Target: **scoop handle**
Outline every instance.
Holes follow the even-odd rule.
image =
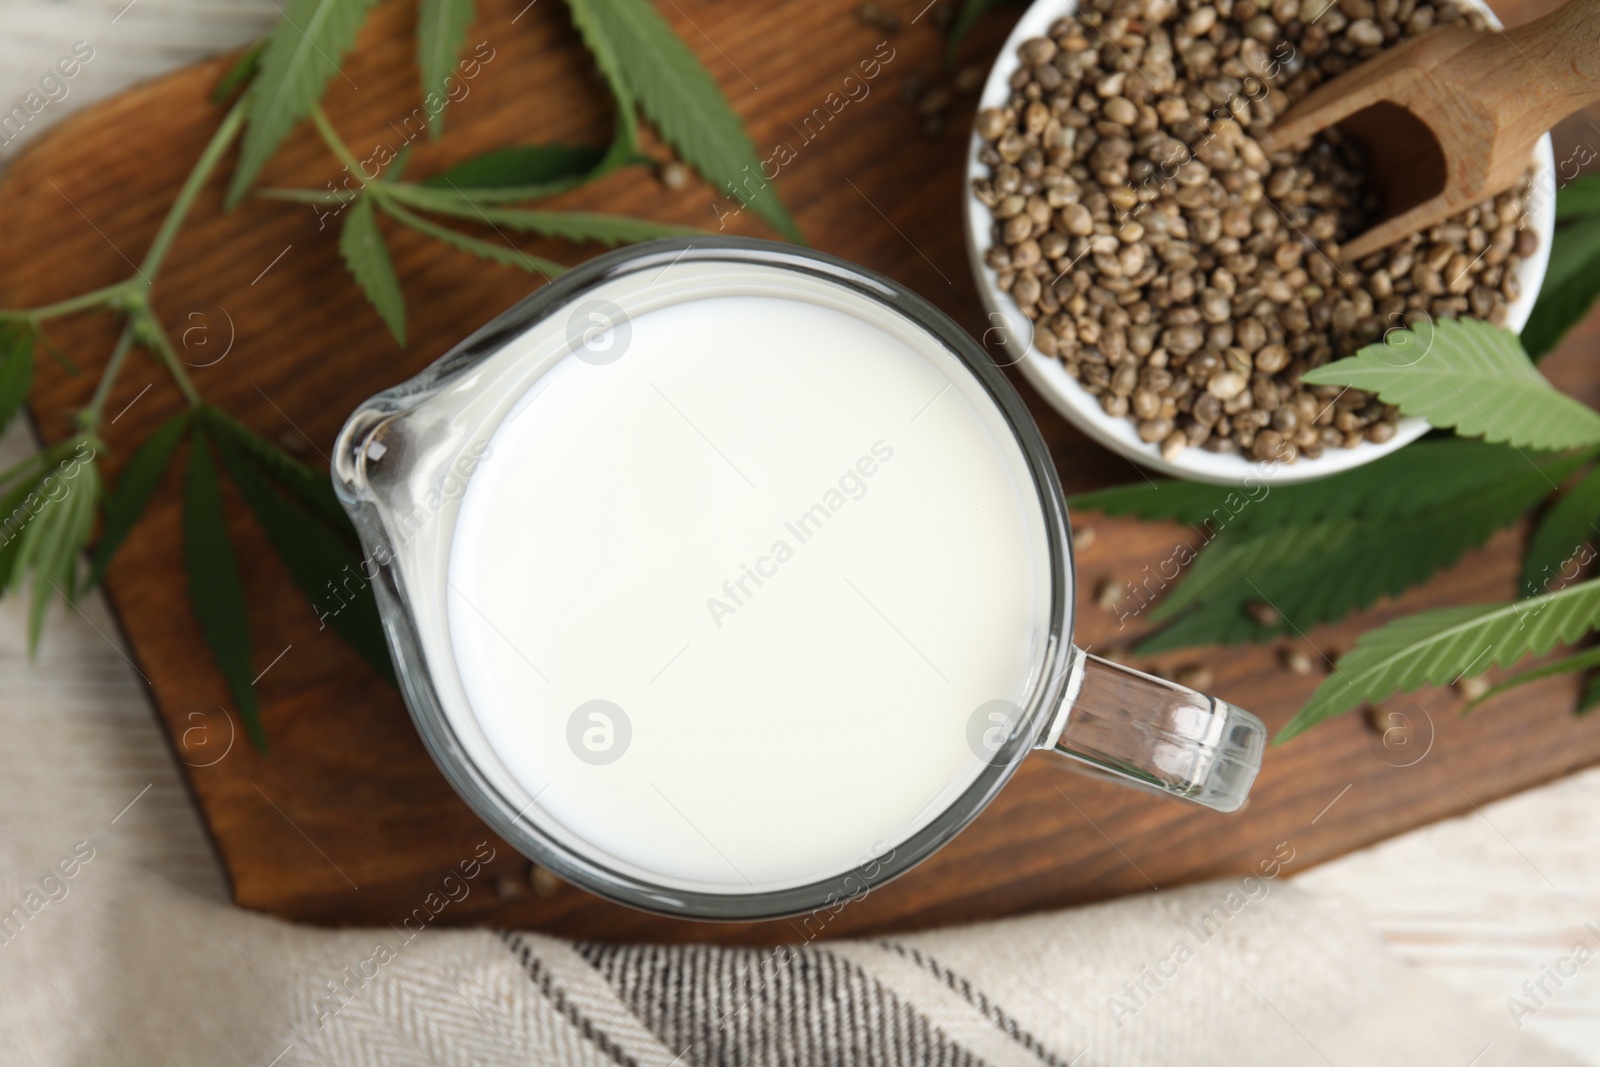
[[[1600,101],[1600,0],[1570,0],[1561,7],[1534,21],[1499,34],[1490,34],[1461,54],[1464,68],[1481,72],[1474,89],[1502,103],[1501,113],[1510,128],[1542,132],[1591,102]]]

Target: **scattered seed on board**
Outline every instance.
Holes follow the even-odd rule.
[[[1457,691],[1464,699],[1469,701],[1476,700],[1484,696],[1491,687],[1489,680],[1483,675],[1463,678],[1454,684]]]
[[[885,9],[881,4],[873,2],[862,3],[857,9],[856,13],[858,20],[864,24],[881,30],[887,33],[896,33],[900,28],[900,20],[897,15]]]
[[[1367,705],[1364,709],[1363,718],[1367,727],[1375,733],[1387,738],[1390,729],[1398,725],[1390,713],[1379,705]]]
[[[1311,674],[1313,670],[1313,664],[1310,656],[1302,650],[1293,646],[1287,646],[1280,652],[1280,659],[1284,667],[1292,673],[1303,676]]]
[[[1339,263],[1338,243],[1364,230],[1378,208],[1357,150],[1332,130],[1297,151],[1264,152],[1256,138],[1292,103],[1323,81],[1431,26],[1459,22],[1482,31],[1483,15],[1446,0],[1082,0],[1079,13],[1020,45],[1009,101],[976,116],[980,161],[989,172],[972,183],[975,197],[992,210],[995,225],[985,261],[1035,327],[1034,340],[1112,414],[1136,422],[1140,437],[1171,459],[1193,446],[1281,462],[1393,438],[1399,411],[1360,391],[1300,385],[1300,375],[1419,320],[1467,315],[1501,323],[1518,291],[1517,266],[1537,249],[1537,235],[1520,226],[1528,186],[1496,196],[1427,231],[1354,263]]]
[[[503,900],[511,900],[524,899],[530,895],[530,887],[511,875],[502,874],[497,876],[494,883],[497,896]]]
[[[1195,689],[1204,689],[1209,687],[1214,679],[1210,668],[1200,663],[1180,665],[1175,671],[1172,679],[1180,685]]]
[[[1277,610],[1269,604],[1260,602],[1254,602],[1246,605],[1246,612],[1253,621],[1262,626],[1266,627],[1275,626],[1281,622],[1281,617]]]
[[[964,94],[975,92],[982,87],[987,73],[982,66],[970,65],[960,69],[955,76],[953,83],[957,92]]]
[[[687,186],[690,180],[690,171],[683,163],[672,161],[661,166],[659,176],[663,185],[674,191],[682,189]]]
[[[1097,539],[1096,528],[1085,526],[1073,530],[1072,538],[1074,548],[1080,551],[1086,550],[1093,546]]]
[[[531,865],[529,880],[535,893],[540,897],[551,897],[561,888],[561,880],[549,870],[537,865]]]
[[[1113,611],[1120,605],[1124,597],[1123,583],[1111,577],[1107,577],[1100,580],[1095,591],[1095,602],[1102,610]]]

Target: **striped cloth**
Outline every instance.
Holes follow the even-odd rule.
[[[40,871],[0,867],[0,1064],[406,1067],[520,1064],[610,1067],[762,1067],[834,1065],[981,1067],[1404,1065],[1555,1067],[1575,1063],[1520,1034],[1506,1009],[1468,1006],[1390,959],[1360,918],[1285,884],[1254,879],[1189,887],[1085,908],[942,931],[763,948],[576,943],[531,933],[392,928],[333,931],[298,927],[200,897],[89,846]]]

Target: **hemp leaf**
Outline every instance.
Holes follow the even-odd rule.
[[[387,680],[394,683],[393,669],[375,599],[353,539],[354,532],[347,519],[332,529],[298,506],[269,482],[269,470],[256,461],[250,446],[233,435],[230,422],[210,420],[204,408],[200,415],[235,487],[296,583],[317,608],[319,618],[342,637]],[[328,611],[327,595],[330,590],[345,588],[352,577],[360,584],[349,602]]]
[[[455,205],[438,205],[430,209],[437,213],[540,234],[544,236],[578,243],[596,242],[611,246],[666,237],[705,234],[701,229],[634,217],[577,211],[544,211],[462,203]]]
[[[1558,222],[1565,222],[1600,211],[1600,175],[1588,174],[1577,178],[1558,190],[1555,206],[1555,217]]]
[[[1600,517],[1600,467],[1597,467],[1552,506],[1533,534],[1525,556],[1522,583],[1522,595],[1531,596],[1546,591],[1552,577],[1563,580],[1561,571],[1579,547],[1600,533],[1595,524]]]
[[[1544,678],[1600,666],[1600,647],[1594,647],[1539,667],[1525,670],[1495,685],[1481,696],[1473,700],[1464,708],[1463,712],[1470,712],[1482,704],[1505,692]]]
[[[1370,463],[1317,481],[1275,486],[1270,470],[1242,487],[1218,486],[1172,480],[1146,481],[1073,496],[1069,501],[1071,511],[1094,510],[1110,515],[1132,515],[1147,519],[1168,519],[1193,525],[1209,523],[1212,531],[1275,528],[1323,519],[1367,515],[1410,514],[1527,468],[1530,462],[1541,460],[1506,445],[1459,438],[1424,439]]]
[[[516,267],[532,273],[539,273],[550,279],[564,272],[566,268],[550,260],[528,254],[508,243],[499,244],[471,236],[441,225],[409,211],[396,202],[386,200],[382,204],[383,210],[398,221],[458,249],[491,261]]]
[[[340,236],[339,249],[347,267],[398,343],[405,346],[406,316],[404,302],[389,254],[377,226],[371,196],[362,195],[348,208]]]
[[[190,412],[186,410],[165,422],[146,439],[129,459],[111,492],[103,500],[104,523],[100,539],[95,551],[86,588],[98,584],[120,546],[143,513],[182,436],[189,426]]]
[[[1564,449],[1600,443],[1600,414],[1555,389],[1534,367],[1514,335],[1477,319],[1421,321],[1408,331],[1396,331],[1380,343],[1367,346],[1352,356],[1302,374],[1305,384],[1344,386],[1369,391],[1406,414],[1426,417],[1435,427],[1452,428],[1459,434],[1534,449]]]
[[[0,323],[0,430],[4,429],[22,407],[32,381],[34,366],[33,354],[35,337],[31,328],[23,323]]]
[[[1194,645],[1259,640],[1276,633],[1307,630],[1318,623],[1335,620],[1386,595],[1397,595],[1459,559],[1466,550],[1484,542],[1495,531],[1513,523],[1582,461],[1564,456],[1539,467],[1527,463],[1521,471],[1434,506],[1404,514],[1391,513],[1322,520],[1311,524],[1221,533],[1202,552],[1184,580],[1151,615],[1157,621],[1188,613],[1140,644],[1139,652],[1150,653]],[[1279,615],[1274,623],[1256,617],[1264,606]]]
[[[1509,603],[1443,608],[1404,617],[1363,635],[1275,740],[1280,743],[1333,716],[1369,702],[1380,701],[1397,692],[1411,692],[1423,686],[1446,684],[1468,671],[1477,672],[1494,665],[1507,666],[1530,654],[1542,655],[1558,644],[1570,645],[1600,623],[1600,581],[1589,581],[1549,594]]]
[[[261,55],[266,43],[266,38],[257,41],[244,49],[213,90],[211,96],[212,103],[222,104],[238,89],[252,79],[259,69]]]
[[[422,186],[463,190],[487,188],[549,187],[549,192],[556,192],[582,182],[606,156],[606,149],[552,143],[543,145],[515,146],[490,151],[457,164],[418,183]],[[518,198],[533,199],[541,193]]]
[[[224,411],[208,404],[199,411],[214,435],[225,436],[233,443],[244,449],[271,480],[326,524],[336,529],[348,530],[353,544],[355,535],[347,514],[339,503],[328,475],[307,467]]]
[[[574,22],[623,107],[635,100],[663,139],[722,193],[737,199],[757,212],[790,241],[801,242],[803,237],[762,171],[754,145],[709,73],[647,0],[567,0]]]
[[[0,536],[4,536],[0,574],[4,574],[9,590],[19,591],[30,579],[28,631],[29,654],[36,652],[47,606],[57,595],[71,604],[79,591],[76,561],[90,538],[100,493],[100,478],[94,460],[99,442],[85,436],[70,438],[30,458],[0,481],[0,485],[24,473],[7,495],[0,518]]]
[[[238,203],[268,159],[297,122],[307,116],[339,69],[339,60],[353,44],[367,12],[377,0],[289,0],[282,18],[266,40],[248,103],[247,126],[227,198],[230,207]]]
[[[182,518],[185,561],[191,602],[199,626],[256,748],[264,752],[267,748],[255,689],[249,626],[242,585],[223,516],[221,490],[202,422],[195,422],[191,433]]]
[[[636,122],[630,103],[619,107],[612,143],[605,149],[560,144],[516,146],[488,151],[419,182],[396,184],[390,196],[421,210],[440,210],[469,204],[491,204],[538,200],[577,187],[625,165],[654,165],[654,161],[638,152]]]
[[[1586,316],[1600,292],[1600,208],[1594,208],[1590,214],[1576,215],[1572,221],[1558,226],[1553,236],[1546,274],[1531,315],[1520,335],[1530,356],[1537,358],[1553,350],[1565,334]]]
[[[9,589],[21,543],[20,537],[23,509],[29,494],[35,492],[39,476],[36,472],[32,477],[25,478],[0,496],[0,589]]]
[[[467,30],[475,19],[474,0],[421,0],[418,12],[417,37],[417,59],[424,100],[432,93],[449,102],[445,84],[465,41]],[[430,136],[436,139],[443,131],[444,105],[436,110],[428,108]]]

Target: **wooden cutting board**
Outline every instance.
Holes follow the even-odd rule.
[[[1574,718],[1575,680],[1553,678],[1463,719],[1457,694],[1433,690],[1389,705],[1408,724],[1385,737],[1350,715],[1270,753],[1248,809],[1232,818],[1080,778],[1045,756],[1031,759],[997,801],[957,841],[917,870],[824,921],[714,926],[653,917],[539,878],[456,799],[418,741],[399,697],[318,621],[236,499],[229,506],[247,594],[270,755],[255,753],[237,728],[186,601],[176,478],[169,475],[105,584],[129,651],[184,769],[241,906],[329,925],[396,922],[416,913],[442,924],[491,923],[593,938],[758,941],[905,929],[1021,913],[1252,870],[1292,851],[1289,872],[1600,761],[1600,720]],[[959,224],[965,132],[974,100],[959,97],[943,136],[930,136],[902,93],[909,78],[937,78],[942,42],[920,0],[884,3],[905,25],[893,34],[859,21],[852,0],[790,0],[761,6],[679,0],[663,10],[710,67],[761,146],[791,145],[778,185],[812,244],[907,282],[976,332],[985,326],[966,265]],[[222,175],[205,192],[156,286],[157,303],[203,394],[320,467],[345,414],[371,393],[411,375],[531,288],[531,278],[401,231],[389,235],[411,315],[411,343],[397,348],[343,271],[333,228],[319,229],[313,208],[254,199],[229,215],[221,210]],[[166,207],[222,113],[207,97],[227,63],[218,60],[143,86],[67,120],[10,166],[0,187],[0,302],[30,307],[121,279],[146,248]],[[605,143],[610,107],[559,3],[487,0],[469,38],[494,50],[438,143],[417,143],[409,174],[421,176],[495,146],[538,141]],[[398,143],[415,98],[411,3],[380,4],[326,106],[356,152]],[[1080,641],[1124,650],[1138,632],[1090,602],[1101,579],[1135,579],[1193,531],[1079,515],[1098,536],[1081,552]],[[1348,647],[1358,632],[1405,611],[1512,596],[1523,531],[1504,533],[1422,590],[1308,637],[1325,652]],[[1321,677],[1289,674],[1266,647],[1164,657],[1161,668],[1205,662],[1213,691],[1281,727]],[[30,407],[40,434],[56,441],[89,395],[115,335],[107,315],[53,322],[49,338],[82,369],[74,376],[43,360]],[[636,168],[563,198],[565,205],[716,227],[712,192],[697,182],[675,192]],[[130,448],[181,403],[163,372],[140,354],[126,367],[110,401],[108,474],[114,479]],[[1134,467],[1086,441],[1020,382],[1071,492],[1138,478]],[[266,170],[264,183],[322,188],[341,168],[302,128]],[[1600,333],[1593,321],[1545,365],[1561,386],[1589,403],[1600,402],[1600,374],[1584,364]],[[801,125],[883,41],[892,53],[867,94],[804,133]],[[986,65],[1006,31],[1005,8],[982,24],[964,53]],[[446,876],[493,850],[494,860],[448,903]],[[527,249],[573,263],[591,250],[529,241]],[[767,235],[747,212],[729,229]],[[1536,15],[1533,5],[1504,12],[1513,23]]]

